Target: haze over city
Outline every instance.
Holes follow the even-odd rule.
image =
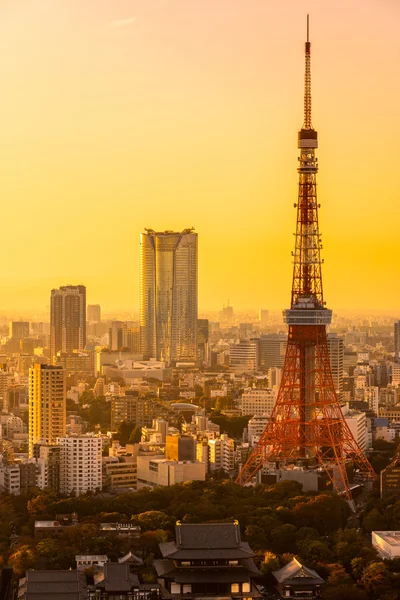
[[[106,311],[139,311],[139,234],[146,228],[179,230],[194,226],[199,236],[199,310],[218,310],[229,298],[237,310],[264,308],[279,310],[288,306],[297,178],[296,135],[302,112],[302,27],[305,11],[312,13],[314,126],[321,132],[319,194],[326,298],[332,308],[394,311],[397,306],[397,278],[400,255],[398,236],[399,209],[396,154],[400,128],[400,43],[398,35],[400,4],[393,0],[331,2],[287,0],[283,2],[211,0],[185,2],[176,0],[35,0],[0,4],[1,98],[0,192],[3,210],[2,312],[47,310],[50,289],[67,283],[87,285],[89,302],[100,302]]]

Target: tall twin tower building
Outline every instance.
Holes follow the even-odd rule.
[[[140,239],[140,319],[141,351],[147,359],[152,357],[170,364],[178,362],[194,362],[197,357],[197,247],[197,234],[190,228],[179,233],[170,231],[156,232],[147,228]]]

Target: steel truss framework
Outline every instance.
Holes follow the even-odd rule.
[[[305,71],[304,124],[299,134],[299,186],[295,240],[291,308],[284,312],[289,328],[288,341],[281,383],[276,403],[267,426],[260,439],[239,475],[237,482],[244,485],[251,483],[257,471],[270,461],[278,461],[280,469],[299,464],[305,468],[322,467],[326,472],[335,490],[343,494],[350,500],[351,494],[347,468],[350,462],[357,467],[363,480],[372,480],[376,475],[354,437],[344,418],[336,393],[332,376],[327,340],[326,325],[330,323],[331,311],[325,308],[321,269],[321,242],[318,220],[318,207],[316,196],[316,175],[318,167],[315,151],[318,145],[317,133],[311,126],[311,94],[310,45],[308,37],[308,21],[307,17],[307,41],[305,45]]]

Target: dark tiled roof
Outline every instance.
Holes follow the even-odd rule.
[[[105,589],[105,591],[112,592],[122,592],[129,591],[133,588],[139,588],[140,584],[137,575],[130,572],[128,563],[106,563],[104,566],[104,579],[100,581],[96,584],[97,586]]]
[[[215,524],[177,524],[175,530],[176,541],[160,544],[160,549],[163,556],[178,559],[186,559],[190,558],[195,559],[203,558],[207,559],[239,559],[252,557],[254,554],[249,545],[245,542],[241,542],[240,529],[238,523],[217,523]]]
[[[324,580],[319,576],[317,572],[304,566],[294,557],[289,563],[279,570],[271,572],[279,583],[285,582],[287,584],[301,583],[308,584],[312,583],[315,584],[319,584],[324,583]]]
[[[175,528],[176,539],[176,543],[179,548],[213,548],[217,549],[237,548],[241,546],[241,538],[239,525],[235,523],[216,523],[214,524],[177,524]]]
[[[27,570],[24,585],[26,591],[25,600],[83,600],[86,596],[86,585],[85,576],[80,571],[52,570]]]

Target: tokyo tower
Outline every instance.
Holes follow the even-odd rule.
[[[305,68],[304,123],[298,134],[299,162],[299,179],[295,241],[291,304],[291,308],[284,311],[284,319],[288,326],[288,340],[280,388],[269,422],[238,477],[237,482],[243,485],[252,483],[258,470],[269,464],[280,470],[299,470],[321,472],[325,471],[331,483],[331,488],[342,494],[350,501],[351,497],[349,475],[355,467],[359,480],[364,482],[375,478],[375,473],[353,436],[344,418],[335,390],[328,351],[326,327],[331,323],[332,311],[327,308],[323,296],[320,252],[321,248],[316,191],[316,178],[318,163],[315,153],[318,143],[317,131],[312,127],[311,100],[311,71],[310,67],[311,47],[309,39],[309,19],[307,15],[307,40],[305,44]]]

